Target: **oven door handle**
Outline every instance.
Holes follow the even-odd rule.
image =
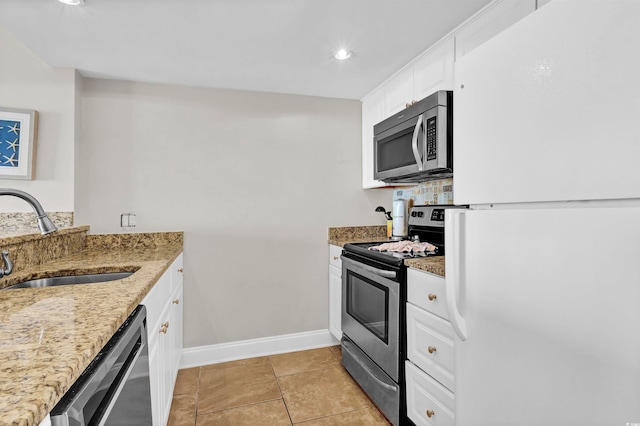
[[[423,121],[423,114],[420,114],[416,125],[414,129],[412,140],[412,147],[413,153],[416,163],[418,167],[418,171],[423,171],[423,163],[422,158],[418,149],[418,138],[419,132],[422,127]]]
[[[343,256],[342,261],[353,266],[355,268],[359,268],[382,277],[394,280],[397,279],[397,271],[389,271],[380,269],[358,262],[356,262]]]

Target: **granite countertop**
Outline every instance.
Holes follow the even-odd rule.
[[[433,257],[420,258],[412,259],[405,259],[404,262],[406,266],[413,268],[418,269],[434,274],[445,277],[445,256],[435,256]]]
[[[350,243],[373,242],[391,242],[386,235],[386,227],[382,226],[355,226],[351,227],[335,227],[329,228],[328,237],[328,243],[334,245],[342,247],[346,244]],[[417,269],[445,277],[445,256],[430,257],[411,259],[405,259],[404,264],[409,267]]]
[[[90,246],[86,249],[31,268],[26,272],[15,270],[13,274],[0,280],[0,288],[23,280],[45,276],[122,271],[136,271],[130,277],[116,281],[84,285],[71,285],[45,288],[0,290],[0,420],[0,425],[37,425],[51,410],[170,265],[183,250],[181,242],[153,247],[118,247]]]

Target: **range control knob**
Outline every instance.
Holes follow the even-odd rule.
[[[420,212],[417,212],[418,217],[422,218],[424,216],[424,212],[422,211],[418,211]]]
[[[417,216],[417,212],[416,211],[412,211],[411,213],[411,217],[415,217]]]

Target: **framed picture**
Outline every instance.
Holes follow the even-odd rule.
[[[37,123],[38,115],[37,111],[33,110],[13,109],[0,107],[0,179],[20,179],[29,180],[34,179],[35,169]]]

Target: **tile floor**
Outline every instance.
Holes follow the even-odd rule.
[[[236,361],[180,370],[178,374],[168,426],[199,425],[247,426],[264,425],[272,426],[287,425],[321,426],[336,425],[389,426],[389,424],[341,365],[341,352],[339,346],[330,347]]]

